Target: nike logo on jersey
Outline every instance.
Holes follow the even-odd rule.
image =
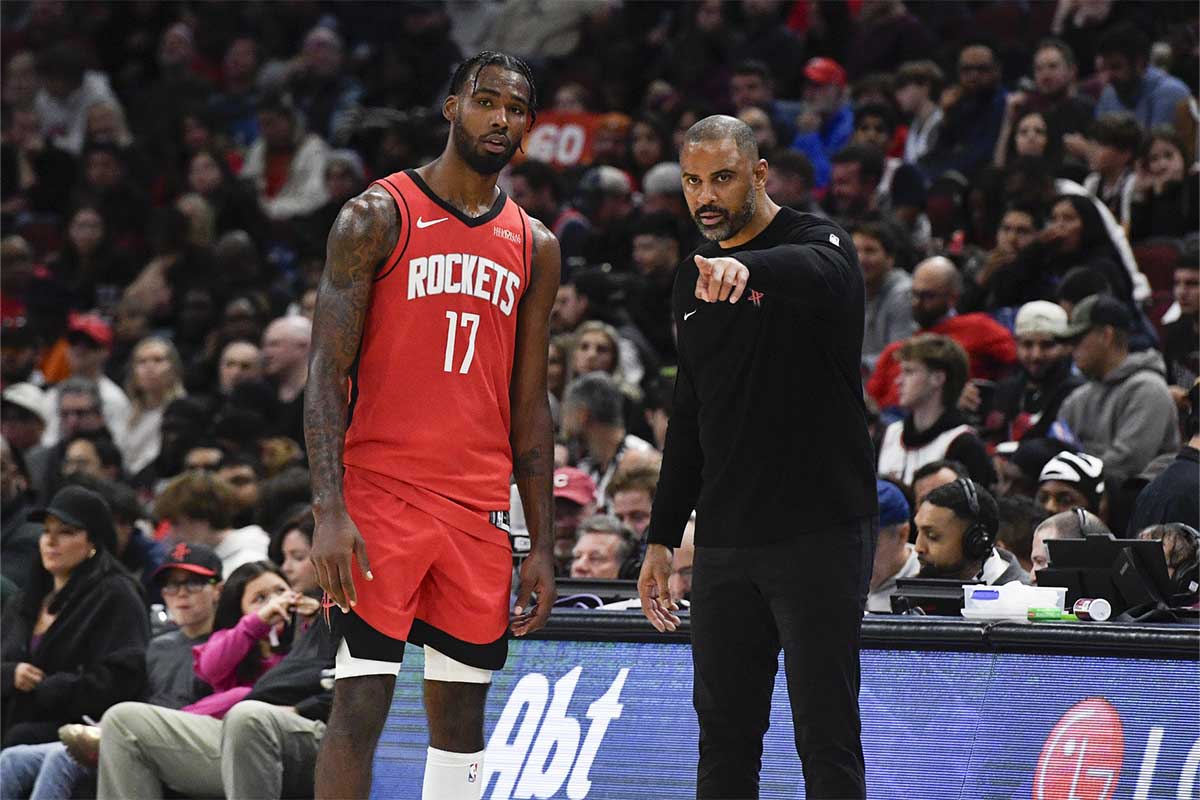
[[[696,313],[698,309],[697,310],[693,310],[689,312],[685,312],[683,315],[683,319],[686,321],[688,318]]]
[[[419,216],[416,225],[418,229],[423,229],[447,220],[447,217],[427,221],[423,221]]]

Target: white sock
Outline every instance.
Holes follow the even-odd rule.
[[[427,753],[427,757],[423,785],[422,800],[477,800],[481,797],[483,785],[483,765],[484,751],[472,753],[463,753],[451,752],[429,747]]]

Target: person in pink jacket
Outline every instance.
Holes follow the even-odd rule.
[[[197,677],[212,687],[214,692],[181,710],[220,718],[249,693],[254,683],[284,657],[290,640],[292,613],[297,610],[311,616],[319,602],[292,591],[287,580],[278,567],[266,560],[246,563],[235,570],[227,579],[216,610],[213,633],[206,642],[193,648],[194,670]]]

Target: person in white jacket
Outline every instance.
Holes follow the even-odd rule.
[[[323,178],[330,149],[328,144],[314,133],[307,132],[299,115],[285,94],[266,97],[259,105],[258,116],[261,135],[248,152],[241,176],[255,185],[262,211],[272,220],[285,220],[309,214],[321,207],[329,199]]]

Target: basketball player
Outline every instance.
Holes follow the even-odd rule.
[[[796,746],[802,762],[808,798],[864,798],[866,793],[858,707],[860,623],[872,566],[877,500],[859,369],[863,335],[864,283],[850,236],[832,221],[778,206],[765,192],[768,170],[750,126],[731,117],[715,116],[699,121],[687,131],[680,157],[684,197],[706,243],[678,267],[672,299],[678,340],[679,370],[639,587],[644,613],[660,631],[678,625],[668,584],[673,556],[693,508],[696,512],[691,613],[695,706],[700,727],[697,797],[757,797],[762,752],[779,652],[783,649]]]
[[[546,390],[549,315],[559,282],[560,254],[555,238],[496,187],[496,181],[534,120],[535,94],[529,68],[517,58],[485,51],[458,67],[442,109],[451,129],[444,152],[430,164],[384,177],[343,207],[330,234],[314,320],[313,349],[305,412],[316,521],[312,558],[341,642],[336,659],[334,702],[316,766],[317,798],[368,797],[374,749],[389,709],[406,642],[425,646],[424,697],[430,736],[423,787],[426,800],[479,797],[483,780],[483,712],[490,676],[507,658],[507,632],[522,636],[544,625],[555,597],[553,570],[552,425]],[[532,541],[532,554],[523,562],[513,616],[508,610],[512,563],[507,530],[510,473],[515,475]]]

